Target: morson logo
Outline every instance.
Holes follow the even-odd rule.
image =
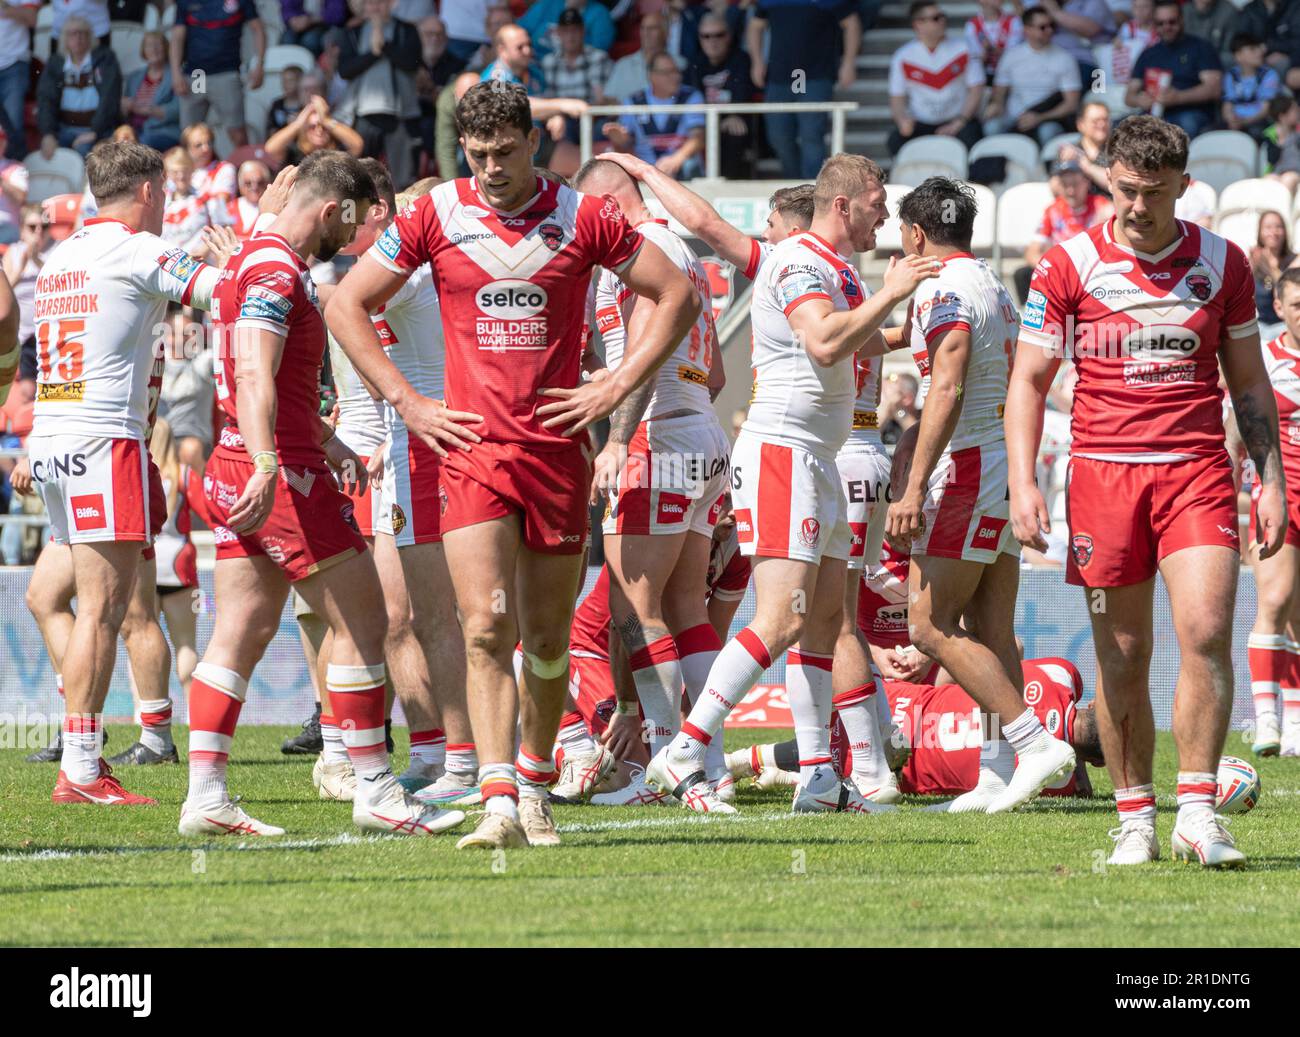
[[[506,279],[493,282],[479,289],[476,300],[480,311],[487,316],[503,320],[523,320],[537,316],[546,306],[549,297],[543,288],[521,279]]]

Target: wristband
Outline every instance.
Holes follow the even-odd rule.
[[[278,474],[279,466],[278,457],[274,451],[260,451],[251,455],[255,472],[267,474]]]
[[[616,700],[615,711],[616,715],[631,716],[638,715],[639,711],[639,702],[635,701],[626,702],[622,700]]]

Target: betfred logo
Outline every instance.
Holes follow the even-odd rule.
[[[998,549],[1000,538],[1007,523],[1007,519],[982,516],[978,520],[971,538],[970,547],[976,549],[980,549],[993,551]]]
[[[658,524],[668,524],[681,523],[685,521],[690,499],[683,495],[660,491],[659,495],[658,516]]]
[[[103,494],[72,496],[70,500],[75,528],[79,531],[85,531],[105,529],[107,525]]]
[[[751,513],[749,509],[735,509],[735,525],[737,538],[740,543],[753,543],[754,535]]]
[[[542,288],[522,279],[505,279],[492,282],[479,290],[476,298],[479,310],[486,316],[503,320],[525,320],[536,316],[544,310],[548,300],[547,292]]]

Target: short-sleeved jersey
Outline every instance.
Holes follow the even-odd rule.
[[[240,246],[223,272],[213,300],[214,338],[219,350],[214,372],[217,399],[232,426],[238,426],[236,375],[240,329],[269,331],[285,339],[279,367],[274,378],[276,394],[275,447],[282,464],[319,465],[325,462],[320,443],[320,371],[326,344],[326,327],[317,305],[316,289],[306,265],[281,235],[258,231]]]
[[[978,781],[980,752],[983,732],[980,709],[973,699],[957,684],[923,685],[884,681],[893,720],[908,737],[914,753],[900,774],[900,789],[909,794],[957,794],[973,789]],[[1082,690],[1082,679],[1074,665],[1064,659],[1053,658],[1024,661],[1024,700],[1051,735],[1068,743],[1072,740],[1075,713]],[[1043,795],[1074,795],[1077,787],[1073,772],[1066,778],[1044,791]]]
[[[192,188],[200,203],[206,206],[212,206],[223,194],[228,200],[238,197],[236,168],[231,162],[215,159],[210,164],[202,169],[196,169],[192,177]],[[214,220],[219,223],[225,220]]]
[[[743,272],[744,277],[751,281],[755,279],[761,266],[771,255],[776,246],[756,239],[751,241],[750,255]]]
[[[1088,194],[1081,211],[1074,210],[1063,196],[1059,196],[1045,209],[1043,219],[1038,231],[1038,238],[1050,244],[1057,244],[1085,231],[1108,218],[1114,209],[1111,202],[1102,195]]]
[[[1264,362],[1274,393],[1278,414],[1281,437],[1280,445],[1284,471],[1288,485],[1300,487],[1300,352],[1292,344],[1286,331],[1263,346]]]
[[[986,85],[986,74],[980,59],[970,53],[964,41],[948,37],[932,51],[918,39],[911,40],[896,51],[891,60],[889,78],[889,96],[906,97],[908,113],[918,121],[929,124],[943,124],[959,115],[970,87]]]
[[[1257,334],[1254,283],[1247,259],[1238,246],[1193,224],[1179,221],[1180,237],[1155,256],[1137,253],[1114,241],[1112,219],[1049,250],[1035,269],[1021,324],[1020,346],[1038,347],[1073,356],[1078,370],[1071,415],[1072,454],[1140,463],[1213,455],[1223,450],[1222,393],[1218,384],[1218,352]]]
[[[168,301],[207,309],[219,272],[147,232],[136,232],[117,219],[94,218],[52,250],[35,283],[34,312],[38,365],[32,436],[75,434],[91,437],[145,439],[155,411],[162,378],[155,351]]]
[[[881,376],[883,361],[881,356],[866,357],[854,354],[855,396],[850,439],[870,442],[880,447],[878,411],[882,385]]]
[[[688,333],[677,345],[672,354],[654,376],[654,387],[644,413],[645,420],[676,412],[714,413],[709,391],[709,372],[717,349],[710,288],[706,272],[693,250],[660,219],[637,224],[635,229],[665,252],[671,262],[688,277],[700,298],[701,312]],[[626,345],[627,326],[636,296],[613,271],[602,270],[597,279],[594,304],[595,322],[605,349],[606,365],[612,372],[621,364]]]
[[[330,362],[338,408],[338,420],[334,429],[342,442],[360,456],[367,458],[379,448],[387,437],[388,427],[383,401],[371,396],[352,363],[331,333],[328,337]]]
[[[584,195],[540,178],[536,195],[513,213],[499,212],[484,201],[473,178],[445,182],[401,211],[368,253],[384,267],[404,274],[429,262],[441,304],[446,348],[446,402],[451,408],[483,415],[485,441],[523,443],[534,449],[568,449],[575,440],[542,426],[535,409],[549,400],[538,393],[541,388],[571,388],[579,385],[586,295],[590,272],[596,265],[621,273],[643,243],[611,198]]]
[[[984,262],[965,252],[945,257],[938,277],[923,284],[914,299],[911,348],[922,379],[918,408],[928,393],[931,379],[929,350],[952,331],[965,331],[971,335],[971,347],[961,395],[961,411],[946,450],[954,451],[1001,441],[1004,437],[1002,418],[1006,400],[1012,350],[1017,338],[1017,313],[1009,292]]]
[[[768,441],[803,449],[825,460],[833,460],[850,431],[857,390],[855,360],[851,357],[826,368],[815,363],[791,328],[789,317],[797,307],[814,298],[829,301],[835,311],[845,311],[861,305],[868,296],[853,264],[815,234],[803,233],[786,239],[777,244],[755,280],[751,313],[754,385],[751,403],[744,429]]]
[[[427,264],[415,271],[392,298],[371,318],[390,359],[418,393],[432,399],[442,399],[445,389],[445,355],[439,299],[430,268]],[[403,424],[392,404],[384,403],[385,418],[390,427]]]
[[[857,615],[857,626],[870,645],[882,648],[900,648],[909,644],[911,640],[908,630],[908,588],[910,556],[895,550],[887,543],[883,543],[879,564],[864,571],[859,588]]]

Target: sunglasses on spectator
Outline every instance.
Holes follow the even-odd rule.
[[[38,232],[44,230],[45,224],[41,222],[37,222],[35,223],[24,223],[23,229],[29,231],[36,231]]]
[[[1055,27],[1053,22],[1048,21],[1036,23],[1028,27],[1036,30],[1053,31]]]
[[[718,32],[700,32],[698,37],[702,40],[710,40],[725,39],[728,34],[725,30]]]

